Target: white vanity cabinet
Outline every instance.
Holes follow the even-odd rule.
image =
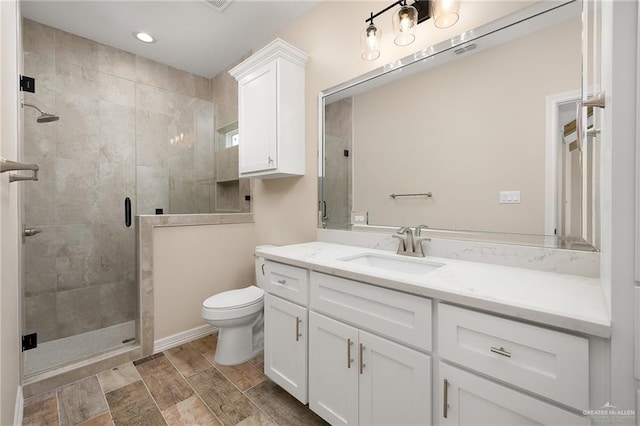
[[[264,371],[267,376],[301,402],[306,404],[308,400],[307,373],[308,357],[308,310],[306,306],[306,289],[308,285],[308,270],[277,263],[266,261],[264,267],[265,278],[262,283],[266,292],[264,299],[264,327],[265,331],[264,346]],[[300,297],[300,289],[302,289],[303,298]],[[294,300],[290,302],[292,295]],[[298,290],[294,292],[291,288]]]
[[[310,283],[309,344],[309,403],[311,409],[332,424],[431,424],[431,356],[407,346],[417,347],[423,350],[431,350],[431,300],[311,271]]]
[[[411,424],[422,425],[430,423],[430,404],[431,368],[429,356],[314,312],[309,312],[309,404],[311,409],[333,425],[346,424],[380,425],[391,424]]]
[[[582,414],[594,398],[594,377],[590,377],[590,355],[597,354],[586,336],[544,321],[547,311],[541,309],[541,321],[514,317],[512,308],[508,313],[475,306],[469,296],[467,305],[445,286],[415,279],[415,285],[407,273],[394,279],[371,268],[370,274],[361,267],[351,269],[321,257],[312,242],[301,246],[266,248],[259,253],[271,253],[277,262],[266,260],[262,284],[268,293],[265,300],[265,370],[268,376],[303,402],[308,401],[311,409],[331,424],[379,425],[383,424],[464,425],[588,425],[590,419]],[[459,279],[472,264],[451,262],[447,277]],[[497,268],[491,279],[500,280],[500,273],[508,273],[509,284],[521,274],[515,269]],[[338,245],[336,259],[352,258],[361,248],[346,249]],[[304,342],[302,350],[291,343],[299,331],[294,328],[298,321]],[[542,274],[540,279],[557,281],[556,287],[563,287],[565,277]],[[295,392],[305,389],[303,383],[308,384],[308,392],[303,399]],[[481,287],[485,279],[480,274],[477,285]],[[471,273],[468,277],[471,286],[475,277]],[[304,369],[308,373],[304,379],[299,376]],[[523,271],[522,277],[530,277],[531,272]],[[566,278],[570,285],[576,279]]]
[[[439,367],[440,381],[439,385],[441,406],[439,411],[438,422],[439,426],[478,425],[506,426],[523,425],[589,425],[590,421],[586,418],[572,413],[476,375],[440,362]]]
[[[280,39],[277,39],[232,69],[229,73],[238,80],[239,134],[239,178],[270,178],[304,175],[305,169],[305,104],[305,66],[308,55]]]

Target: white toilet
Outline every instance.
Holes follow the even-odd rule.
[[[223,365],[236,365],[247,361],[263,352],[264,333],[263,328],[263,304],[264,290],[255,286],[250,286],[240,289],[226,291],[207,298],[203,303],[201,312],[204,320],[209,324],[218,328],[218,339],[215,357],[216,363]],[[256,259],[256,263],[264,261],[261,259]]]

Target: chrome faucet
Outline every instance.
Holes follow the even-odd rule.
[[[402,227],[397,230],[397,235],[392,235],[392,237],[400,239],[398,247],[397,254],[402,255],[416,257],[423,257],[425,256],[422,245],[422,241],[430,241],[430,238],[421,237],[420,234],[422,229],[426,229],[429,227],[425,225],[420,225],[415,228],[415,238],[410,227]]]

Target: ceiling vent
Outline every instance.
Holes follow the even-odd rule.
[[[456,55],[460,55],[476,48],[477,48],[477,44],[473,43],[459,48],[454,50],[454,52]]]
[[[220,12],[223,12],[229,5],[232,1],[233,0],[203,0],[206,4],[210,6],[214,9]]]

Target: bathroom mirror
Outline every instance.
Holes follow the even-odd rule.
[[[355,79],[320,93],[320,180],[319,227],[335,229],[380,229],[423,224],[454,237],[463,235],[467,238],[596,251],[598,244],[598,166],[597,143],[589,137],[580,148],[575,140],[575,102],[581,98],[581,1],[565,3],[540,2]]]

